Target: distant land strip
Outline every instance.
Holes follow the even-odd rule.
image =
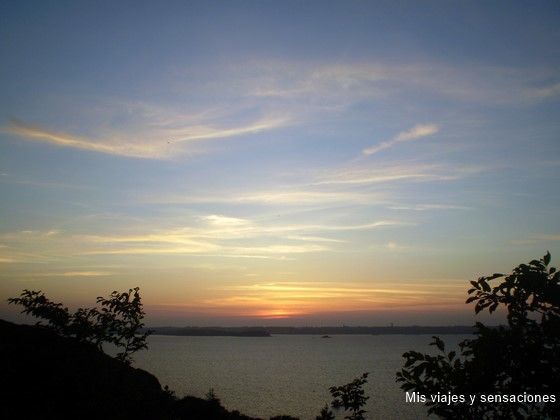
[[[248,337],[269,337],[273,335],[287,334],[294,335],[346,335],[350,334],[373,335],[393,335],[397,334],[406,335],[422,335],[431,334],[438,335],[455,334],[464,335],[473,334],[476,329],[472,326],[379,326],[375,327],[355,326],[329,327],[288,327],[272,326],[270,327],[160,327],[150,328],[153,334],[158,335],[191,336],[225,336]]]

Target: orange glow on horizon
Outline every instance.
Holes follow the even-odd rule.
[[[348,283],[345,288],[332,283],[310,282],[279,282],[242,285],[220,290],[221,295],[208,299],[195,299],[191,302],[180,303],[156,304],[152,306],[157,312],[178,316],[233,317],[261,319],[275,319],[306,318],[331,314],[358,313],[374,313],[399,311],[403,313],[424,312],[435,310],[456,310],[463,307],[465,299],[463,288],[456,285],[441,286],[432,284],[405,284],[400,289],[394,284],[378,284],[373,287],[358,283]]]
[[[266,310],[261,310],[256,312],[253,316],[257,318],[266,319],[286,319],[291,318],[297,316],[308,315],[308,314],[301,312],[291,310],[281,309],[270,309]]]

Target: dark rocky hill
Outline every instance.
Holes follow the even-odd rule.
[[[5,419],[168,419],[251,419],[235,411],[230,412],[220,405],[219,400],[208,400],[192,397],[178,399],[163,390],[157,378],[146,371],[129,366],[103,353],[93,346],[62,337],[43,327],[19,325],[0,320],[0,376],[3,388],[0,392],[0,418]]]

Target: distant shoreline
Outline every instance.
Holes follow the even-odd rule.
[[[273,335],[388,335],[421,335],[432,334],[436,335],[465,334],[473,334],[476,329],[472,326],[401,326],[367,327],[358,326],[354,327],[347,326],[339,327],[275,327],[155,327],[150,329],[154,335],[191,336],[223,336],[246,337],[269,337]]]

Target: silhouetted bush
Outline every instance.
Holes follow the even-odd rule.
[[[365,420],[364,414],[367,412],[363,409],[369,398],[365,396],[363,386],[367,381],[368,373],[366,372],[346,385],[329,387],[330,392],[333,398],[331,405],[334,409],[338,409],[342,408],[346,411],[350,411],[351,412],[344,418],[350,420]],[[328,409],[328,407],[324,407],[318,420],[334,418],[333,414]]]
[[[315,420],[334,420],[335,418],[334,414],[333,413],[330,409],[328,404],[326,404],[321,410],[319,416],[316,416]]]
[[[475,313],[488,309],[491,314],[501,305],[507,312],[507,327],[489,328],[480,323],[476,324],[475,338],[465,340],[459,344],[460,355],[453,351],[446,353],[444,342],[436,336],[431,344],[437,347],[439,354],[434,356],[413,351],[404,353],[405,365],[396,377],[403,390],[415,392],[427,396],[425,404],[429,407],[428,412],[447,418],[480,418],[491,419],[514,418],[558,418],[560,413],[557,393],[560,388],[560,275],[554,267],[548,267],[551,258],[548,252],[542,259],[519,265],[508,275],[496,274],[473,281],[466,304],[475,302]],[[483,401],[478,397],[474,404],[431,401],[430,396],[438,393],[457,395],[500,395],[501,401]],[[536,403],[527,399],[527,395],[553,396],[546,402]],[[490,282],[503,279],[498,285],[491,286]]]
[[[62,336],[74,338],[81,342],[93,343],[99,350],[103,350],[103,343],[109,343],[123,349],[115,357],[129,365],[131,361],[131,354],[147,347],[146,340],[151,331],[139,332],[144,326],[142,320],[145,315],[138,287],[125,292],[121,293],[113,291],[109,298],[98,297],[97,302],[102,307],[86,308],[79,308],[75,313],[71,314],[68,308],[59,303],[52,302],[40,291],[32,291],[25,289],[18,298],[9,298],[8,303],[24,306],[22,312],[47,321],[47,327],[53,330]],[[37,325],[42,325],[40,320]]]

